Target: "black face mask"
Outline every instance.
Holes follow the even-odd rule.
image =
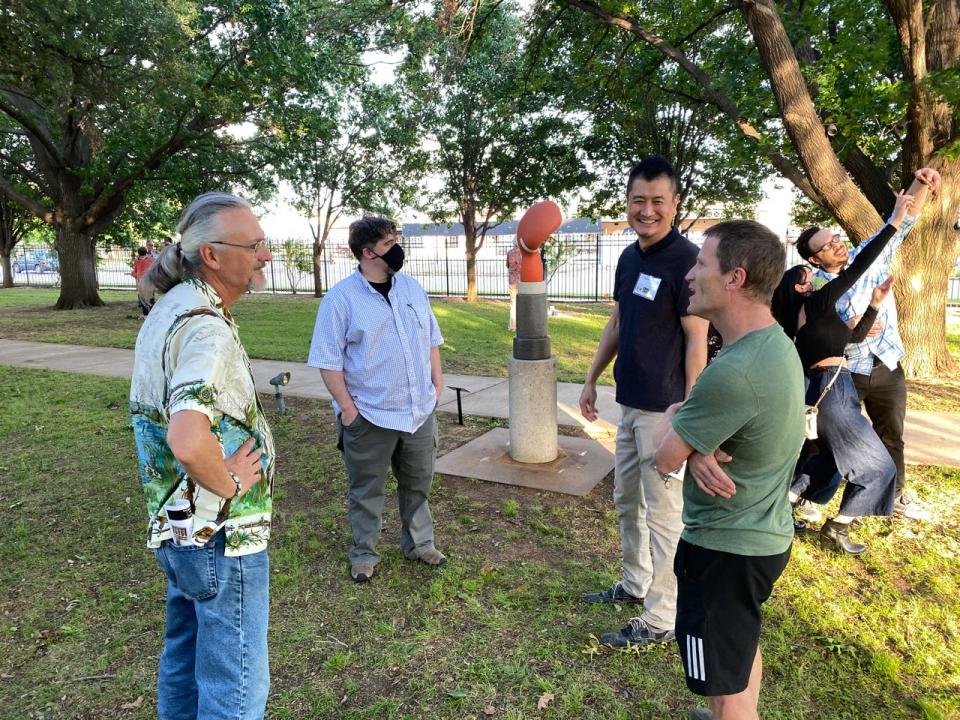
[[[385,262],[392,273],[399,272],[404,264],[405,254],[403,247],[398,244],[394,244],[387,252],[382,255],[373,254],[385,261]]]

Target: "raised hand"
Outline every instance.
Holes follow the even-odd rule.
[[[871,306],[878,308],[888,294],[891,288],[893,280],[893,276],[888,276],[885,280],[874,288],[872,292]]]
[[[895,227],[899,226],[907,215],[912,213],[915,204],[913,195],[907,194],[902,192],[897,195],[891,222]]]
[[[942,180],[941,176],[934,168],[925,167],[916,171],[915,174],[916,179],[929,187],[932,192],[937,192],[941,184]]]

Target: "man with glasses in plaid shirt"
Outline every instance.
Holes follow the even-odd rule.
[[[877,434],[887,449],[897,468],[896,495],[893,514],[916,519],[926,519],[930,516],[904,495],[905,479],[903,431],[906,405],[905,375],[899,361],[904,357],[903,343],[898,329],[896,308],[892,294],[881,305],[874,325],[865,341],[847,346],[845,353],[857,391]],[[894,255],[917,220],[916,216],[905,219],[881,255],[837,303],[838,315],[852,327],[870,304],[873,289],[888,277]],[[842,239],[827,229],[811,228],[803,232],[797,242],[798,253],[816,268],[813,283],[831,281],[873,238],[848,251]],[[936,192],[941,182],[940,174],[930,168],[921,168],[915,175],[924,191]],[[924,198],[918,192],[914,213],[922,206]]]

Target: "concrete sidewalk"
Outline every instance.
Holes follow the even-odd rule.
[[[66,345],[0,339],[0,364],[117,377],[130,377],[133,363],[133,350]],[[905,431],[906,459],[908,463],[943,465],[960,468],[960,443],[955,442],[960,426],[960,414],[908,411]],[[468,415],[508,418],[508,383],[506,378],[460,375],[445,373],[445,388],[440,400],[439,410],[456,414],[456,395],[452,388],[458,386],[469,390],[462,395],[463,412]],[[589,423],[580,416],[578,404],[582,385],[574,383],[558,383],[557,417],[560,424],[584,428],[592,436],[612,440],[609,432],[615,428],[620,414],[612,386],[598,387],[598,410],[601,418],[595,423]],[[291,371],[291,382],[283,391],[285,395],[330,400],[329,395],[319,377],[319,372],[303,363],[269,360],[252,360],[253,370],[259,390],[264,393],[272,391],[267,381],[281,371]]]

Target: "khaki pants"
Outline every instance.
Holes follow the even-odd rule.
[[[654,430],[664,414],[621,406],[622,414],[616,440],[614,502],[618,514],[622,553],[623,586],[631,594],[645,599],[642,618],[654,631],[672,630],[675,624],[677,587],[673,567],[673,561],[682,528],[682,482],[674,479],[665,482],[653,466]]]
[[[509,288],[510,290],[510,312],[508,326],[508,331],[516,331],[516,310],[517,302],[518,286],[512,283]]]

